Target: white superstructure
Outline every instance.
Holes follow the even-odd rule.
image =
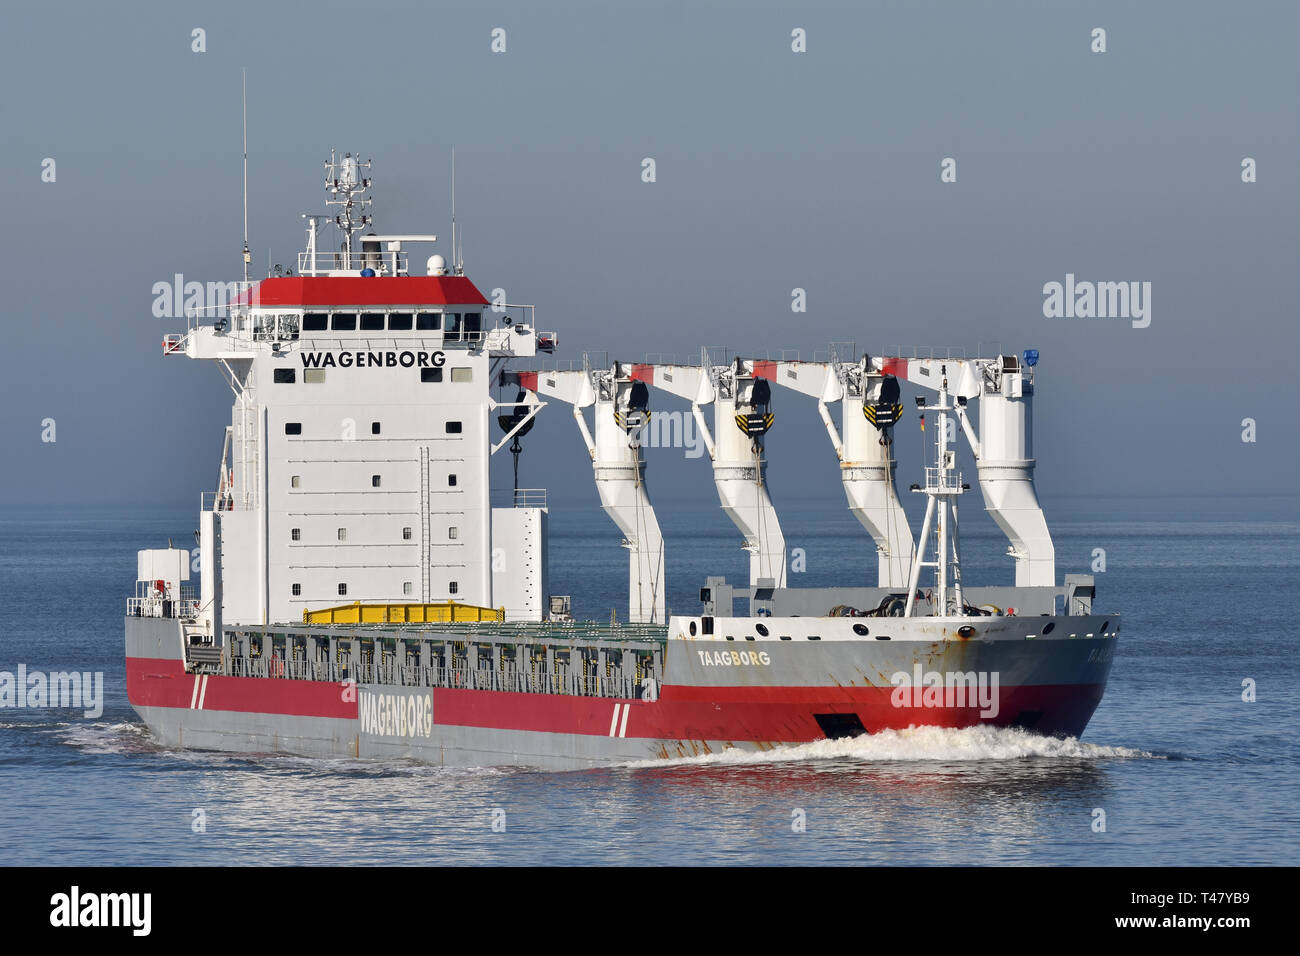
[[[505,442],[494,443],[490,386],[499,361],[554,346],[531,326],[529,306],[495,310],[460,269],[449,276],[441,256],[429,257],[426,276],[409,274],[405,244],[435,242],[433,235],[378,236],[359,232],[370,225],[360,168],[349,155],[326,184],[343,210],[334,222],[342,235],[341,252],[321,254],[316,249],[320,217],[313,217],[299,275],[277,275],[250,285],[231,306],[229,317],[165,339],[165,353],[213,361],[223,370],[234,397],[215,490],[203,496],[200,535],[203,621],[257,624],[302,621],[304,610],[354,603],[430,603],[450,600],[485,607],[506,607],[513,620],[540,620],[547,601],[544,563],[546,500],[514,500],[495,510],[489,498],[489,459]]]

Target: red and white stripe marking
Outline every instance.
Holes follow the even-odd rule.
[[[190,705],[190,709],[203,709],[204,700],[206,696],[209,675],[196,675]]]
[[[611,737],[626,737],[626,733],[628,717],[630,710],[630,704],[615,703],[608,736]]]

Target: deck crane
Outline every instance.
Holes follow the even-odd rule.
[[[647,386],[628,375],[628,367],[615,361],[609,368],[594,368],[584,355],[583,369],[504,373],[503,384],[517,384],[522,388],[569,404],[589,454],[602,507],[623,533],[623,546],[629,550],[629,622],[665,624],[664,553],[663,538],[647,492],[641,441],[650,416]],[[594,407],[594,436],[583,410]]]
[[[855,361],[841,361],[832,349],[830,361],[777,361],[774,382],[817,399],[819,414],[839,458],[841,477],[850,510],[876,542],[878,561],[878,586],[894,589],[907,587],[913,550],[913,536],[894,484],[896,463],[892,455],[892,431],[901,411],[897,378],[874,368],[866,357]],[[841,403],[841,423],[838,430],[827,406],[837,402]]]
[[[1003,355],[990,358],[932,358],[873,356],[869,361],[873,370],[937,392],[946,376],[949,394],[955,401],[953,410],[976,460],[978,477],[986,509],[1010,541],[1008,552],[1016,561],[1016,587],[1055,586],[1054,547],[1033,482],[1032,423],[1033,368],[1038,358],[1037,350],[1027,350],[1022,357]],[[978,437],[969,419],[966,408],[971,400],[980,401]]]
[[[764,588],[784,588],[786,584],[785,540],[766,483],[765,437],[775,420],[771,408],[771,384],[775,363],[734,358],[715,364],[705,349],[700,364],[638,364],[631,367],[631,377],[689,401],[692,414],[713,462],[714,478],[722,508],[742,534],[750,559],[750,586]],[[714,428],[710,431],[701,406],[714,404]]]

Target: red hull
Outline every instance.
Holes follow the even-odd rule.
[[[1079,735],[1103,696],[1104,684],[1000,687],[998,718],[981,718],[979,707],[895,707],[892,687],[755,687],[665,686],[654,703],[581,696],[434,688],[433,725],[603,736],[611,734],[611,708],[626,707],[628,713],[618,736],[668,741],[709,740],[796,743],[827,738],[814,714],[855,714],[869,732],[920,725],[954,728],[979,725],[1008,726],[1027,713],[1038,715],[1028,726],[1041,733]],[[336,683],[223,676],[195,677],[174,660],[127,658],[128,695],[133,705],[348,719],[358,719],[357,695]]]

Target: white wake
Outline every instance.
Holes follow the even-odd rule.
[[[1137,749],[1083,742],[1074,737],[1062,738],[1040,736],[1019,728],[977,727],[954,729],[925,726],[898,731],[888,730],[856,737],[779,746],[772,750],[757,751],[732,748],[700,756],[631,762],[624,766],[639,768],[644,767],[760,764],[799,761],[847,760],[866,763],[889,762],[963,762],[1004,761],[1037,758],[1085,760],[1108,759],[1154,759],[1157,755]]]

